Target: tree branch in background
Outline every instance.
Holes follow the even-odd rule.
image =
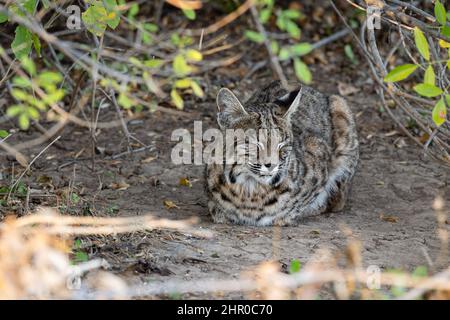
[[[273,71],[275,72],[281,82],[282,86],[287,89],[290,88],[286,77],[282,69],[277,56],[273,53],[272,49],[267,32],[262,24],[259,19],[258,11],[253,4],[250,8],[251,13],[259,33],[263,35],[264,39],[264,44],[269,55],[270,60]]]

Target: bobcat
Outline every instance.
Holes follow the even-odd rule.
[[[228,129],[239,129],[270,130],[271,135],[259,135],[251,139],[234,141],[234,147],[243,149],[245,158],[236,157],[243,161],[232,163],[212,163],[207,165],[206,171],[208,206],[213,219],[216,223],[232,223],[259,226],[279,225],[281,226],[297,224],[301,218],[318,214],[328,211],[341,211],[345,203],[350,183],[357,166],[359,155],[356,127],[352,112],[342,97],[335,95],[327,96],[307,86],[302,86],[291,92],[282,88],[279,82],[274,81],[255,94],[243,105],[230,90],[223,88],[219,91],[217,98],[218,111],[217,119],[220,129],[224,132]],[[269,156],[264,150],[269,149],[270,139],[279,142]],[[248,161],[249,156],[258,154],[258,161]]]

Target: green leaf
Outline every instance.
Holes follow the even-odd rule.
[[[300,11],[292,9],[289,9],[282,11],[282,15],[287,18],[290,19],[298,19],[302,16],[301,15]]]
[[[19,76],[17,76],[13,78],[13,84],[19,87],[26,88],[31,87],[31,81],[29,79]]]
[[[358,63],[357,62],[357,60],[352,48],[353,47],[349,44],[347,44],[344,46],[344,50],[345,54],[350,61],[354,64]]]
[[[204,97],[204,93],[201,87],[200,87],[196,81],[191,81],[191,87],[193,91],[196,96],[202,98]]]
[[[33,34],[32,37],[33,44],[35,49],[38,56],[39,57],[41,57],[41,45],[39,37],[35,34]]]
[[[418,66],[414,64],[405,64],[396,67],[387,74],[384,79],[384,82],[395,82],[400,81],[405,79],[416,70]]]
[[[196,14],[194,10],[182,10],[185,16],[190,20],[195,20],[196,18]]]
[[[307,54],[311,52],[312,51],[312,47],[311,44],[307,43],[298,43],[300,44],[293,45],[291,48],[291,50],[294,56],[302,56]]]
[[[4,130],[0,130],[0,138],[2,139],[6,138],[9,134],[8,131]]]
[[[261,11],[259,16],[260,22],[264,24],[267,23],[271,16],[272,12],[271,8],[266,8],[262,10]]]
[[[175,87],[183,89],[191,87],[191,79],[187,78],[183,79],[182,79],[175,81]]]
[[[78,251],[74,253],[73,263],[80,263],[85,262],[89,260],[89,258],[88,254],[82,251]]]
[[[129,109],[134,106],[134,101],[128,97],[126,93],[122,92],[119,95],[117,102],[121,106],[125,109]]]
[[[175,46],[179,46],[181,42],[181,40],[180,36],[176,33],[172,33],[170,39],[171,37],[171,41]]]
[[[301,35],[301,31],[297,24],[294,22],[290,20],[287,20],[286,23],[286,30],[290,35],[292,38],[296,39],[300,39]]]
[[[7,110],[7,115],[10,117],[14,117],[18,115],[23,112],[25,106],[21,104],[17,105],[10,106]]]
[[[415,86],[414,87],[413,89],[419,94],[426,97],[435,97],[443,93],[443,91],[439,88],[434,85],[426,84],[419,84]]]
[[[446,102],[448,107],[450,107],[450,94],[446,94],[445,97]]]
[[[32,76],[34,76],[36,73],[36,67],[34,63],[31,59],[26,56],[23,56],[21,59],[21,64],[24,69]]]
[[[82,20],[86,26],[87,29],[92,33],[97,36],[102,36],[106,30],[107,24],[107,12],[104,6],[100,3],[96,2],[90,6],[86,11],[82,13]]]
[[[120,16],[117,10],[117,1],[115,0],[104,0],[106,6],[107,12],[108,10],[107,22],[108,26],[112,29],[114,29],[119,25],[120,21]]]
[[[450,48],[450,43],[441,39],[439,41],[439,45],[440,47],[445,49],[446,48]]]
[[[186,58],[191,61],[195,61],[197,62],[202,60],[203,58],[202,53],[201,53],[197,50],[192,49],[188,49],[186,52]]]
[[[144,30],[142,33],[142,40],[144,44],[149,45],[153,43],[153,39],[150,33]]]
[[[133,3],[129,9],[128,12],[128,16],[127,14],[128,19],[133,20],[134,20],[134,18],[139,12],[139,5],[137,3]]]
[[[20,128],[23,130],[27,130],[29,128],[30,120],[27,113],[21,113],[18,118]]]
[[[8,15],[5,13],[0,13],[0,23],[3,23],[7,21],[8,19]]]
[[[442,26],[441,33],[441,34],[447,37],[448,38],[450,38],[450,27],[448,26],[444,26],[443,28]]]
[[[11,91],[11,95],[16,99],[22,101],[26,101],[28,99],[30,95],[26,92],[22,90],[18,89],[12,89]]]
[[[181,110],[183,109],[184,105],[183,99],[181,97],[178,92],[174,89],[172,89],[171,92],[171,97],[172,101],[177,108]]]
[[[157,25],[152,23],[144,23],[143,26],[146,31],[153,33],[157,32],[159,29]]]
[[[257,32],[250,30],[246,30],[244,33],[245,36],[250,40],[257,43],[263,43],[264,41],[264,36],[261,34]]]
[[[435,85],[435,73],[432,65],[430,64],[427,68],[424,75],[424,83],[426,84]]]
[[[26,109],[28,117],[34,120],[38,120],[40,116],[38,111],[34,108],[33,107],[29,107]]]
[[[161,66],[164,62],[164,60],[160,59],[149,59],[151,60],[146,60],[144,61],[144,65],[149,68],[157,68]]]
[[[278,54],[279,50],[279,45],[277,41],[273,40],[272,42],[271,40],[271,49],[274,55],[275,53],[275,55]]]
[[[79,195],[75,193],[71,193],[70,199],[73,204],[75,204],[79,203],[81,199]]]
[[[289,272],[290,274],[294,274],[299,272],[301,268],[301,264],[299,260],[292,260],[290,264]]]
[[[439,0],[437,0],[435,4],[434,9],[435,16],[437,20],[441,25],[445,25],[446,23],[446,12],[445,8]]]
[[[428,270],[426,266],[419,266],[412,272],[412,276],[414,277],[418,277],[421,278],[429,276],[428,275]]]
[[[32,39],[32,35],[30,31],[25,27],[21,25],[18,25],[15,31],[15,37],[11,45],[12,50],[17,58],[21,59],[23,56],[27,56],[31,51],[32,43],[33,43]]]
[[[63,79],[62,75],[60,73],[51,71],[43,71],[43,72],[39,74],[37,78],[37,83],[38,81],[39,85],[44,87],[53,86],[60,83]]]
[[[136,66],[140,67],[142,66],[142,62],[137,58],[135,57],[131,57],[128,59],[130,63]]]
[[[286,19],[285,19],[283,15],[278,15],[276,22],[277,27],[281,30],[284,31],[285,31],[287,26],[286,27],[286,22],[290,20]]]
[[[192,69],[187,63],[184,57],[180,54],[175,57],[173,63],[173,69],[177,76],[183,76],[189,74],[192,70]]]
[[[43,100],[47,105],[51,105],[60,101],[64,98],[65,92],[63,89],[57,89],[57,90],[46,95],[43,99]],[[43,108],[38,105],[39,110],[40,109],[44,109]]]
[[[283,61],[284,60],[286,60],[290,58],[291,57],[291,53],[289,49],[290,48],[282,47],[278,55],[279,59]]]
[[[439,127],[440,126],[445,122],[446,118],[447,111],[446,110],[446,106],[444,101],[442,97],[436,104],[433,109],[432,114],[432,119],[435,124]]]
[[[312,80],[312,76],[310,71],[307,65],[298,58],[294,58],[294,70],[297,77],[300,80],[306,84],[310,84]]]
[[[416,46],[419,51],[419,52],[425,60],[429,61],[430,59],[429,45],[422,31],[417,27],[415,27],[414,30],[414,34],[415,42]]]
[[[23,8],[27,10],[29,14],[34,14],[36,7],[37,0],[26,0],[25,2],[21,1],[23,2]]]

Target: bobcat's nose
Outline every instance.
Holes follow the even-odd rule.
[[[263,165],[265,167],[263,168],[267,170],[264,171],[270,172],[274,170],[277,166],[277,164],[275,164],[267,163]]]

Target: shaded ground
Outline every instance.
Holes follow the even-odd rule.
[[[361,66],[353,68],[344,67],[338,62],[333,64],[314,66],[314,87],[329,94],[336,93],[339,82],[352,85],[359,91],[346,97],[357,117],[361,148],[361,161],[354,182],[349,202],[344,212],[337,214],[327,214],[305,220],[300,226],[280,228],[279,240],[274,241],[274,229],[213,224],[207,210],[202,166],[185,165],[175,166],[170,161],[171,148],[176,143],[169,141],[173,128],[187,128],[192,131],[194,120],[202,120],[204,128],[215,125],[215,94],[222,84],[232,87],[240,98],[248,96],[259,85],[271,79],[269,68],[258,71],[251,79],[238,83],[237,79],[250,70],[252,66],[241,65],[217,70],[204,82],[209,83],[208,96],[204,102],[187,103],[188,116],[176,116],[159,113],[150,114],[129,124],[129,129],[137,138],[156,147],[154,151],[138,153],[131,156],[108,161],[106,156],[98,155],[94,173],[90,168],[89,151],[90,139],[87,130],[74,127],[66,129],[60,142],[70,150],[65,152],[52,147],[37,162],[31,176],[25,179],[32,189],[58,195],[58,203],[51,197],[31,196],[30,207],[42,204],[65,205],[67,212],[74,214],[113,215],[153,214],[160,217],[179,219],[195,216],[200,218],[200,226],[215,231],[216,237],[211,240],[193,238],[182,234],[160,231],[102,238],[82,239],[83,249],[92,257],[104,257],[111,263],[113,270],[129,278],[131,282],[165,281],[171,279],[227,278],[234,277],[263,261],[274,258],[286,266],[295,258],[304,263],[322,246],[337,251],[344,249],[347,241],[343,228],[348,227],[363,244],[364,266],[375,264],[382,268],[399,268],[410,271],[420,265],[425,265],[432,269],[429,259],[434,261],[439,254],[440,242],[436,234],[437,222],[431,206],[436,195],[441,194],[449,202],[450,170],[434,162],[421,158],[422,151],[412,144],[395,129],[387,115],[381,111],[366,72]],[[103,130],[98,136],[98,144],[108,155],[122,152],[127,144],[119,129]],[[71,202],[64,200],[64,193],[71,189],[78,197]],[[179,185],[182,178],[188,178],[193,187]],[[171,201],[178,207],[169,209],[164,201]],[[240,297],[240,294],[230,294],[227,298]]]

